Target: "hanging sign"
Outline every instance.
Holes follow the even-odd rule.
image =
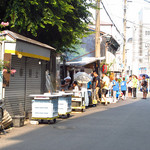
[[[107,65],[103,65],[102,68],[102,73],[107,73]]]

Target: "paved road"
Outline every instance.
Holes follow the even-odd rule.
[[[149,150],[150,148],[150,99],[145,100],[141,100],[127,100],[127,102],[120,102],[116,104],[112,104],[107,106],[99,106],[95,108],[88,109],[86,113],[76,115],[68,120],[63,120],[58,121],[55,125],[49,125],[45,124],[39,125],[27,125],[21,128],[15,128],[6,135],[0,138],[0,149],[3,150],[57,150]]]

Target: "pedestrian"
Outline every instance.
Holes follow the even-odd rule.
[[[109,88],[110,80],[106,75],[106,74],[103,73],[102,75],[103,79],[102,80],[103,82],[102,95],[103,100],[104,98],[105,104],[107,107],[107,100],[106,96],[108,92]]]
[[[88,95],[90,101],[92,101],[92,80],[87,83]],[[91,79],[92,77],[90,73]]]
[[[125,77],[123,77],[123,81],[121,81],[121,90],[123,94],[123,97],[122,97],[125,101],[126,97],[127,86],[127,82],[125,81]]]
[[[128,81],[127,80],[128,93],[128,97],[132,97],[132,76],[130,74]]]
[[[133,98],[136,98],[138,96],[136,94],[138,81],[135,75],[133,75],[132,80],[132,86]]]
[[[119,89],[119,85],[118,78],[115,78],[116,84],[116,94],[117,102],[119,99],[120,92]]]
[[[96,98],[97,102],[100,102],[99,94],[100,86],[100,77],[99,77],[97,72],[95,71],[93,71],[93,75],[95,78],[95,86],[96,94]]]
[[[143,79],[141,85],[142,85],[143,99],[146,99],[147,97],[147,90],[148,84],[145,78],[145,75],[142,76]]]
[[[118,91],[118,87],[117,82],[116,83],[117,77],[115,81],[115,77],[114,76],[112,81],[113,93],[113,103],[116,103],[116,92]]]

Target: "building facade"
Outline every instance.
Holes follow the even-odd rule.
[[[55,70],[53,69],[57,67],[55,62],[56,58],[54,54],[55,53],[55,49],[54,48],[50,46],[31,39],[27,38],[23,36],[7,30],[7,31],[2,32],[1,37],[4,37],[5,39],[3,43],[4,58],[4,62],[9,60],[9,65],[7,69],[7,72],[3,73],[3,84],[4,102],[6,110],[7,110],[12,117],[17,115],[22,116],[28,116],[28,115],[31,111],[31,98],[28,96],[31,94],[35,94],[47,92],[49,89],[49,87],[46,87],[47,78],[46,77],[46,73],[47,71],[51,75],[52,81],[57,81],[55,80],[56,68]],[[11,74],[10,71],[8,72],[9,67],[11,71],[12,70],[16,70],[14,74]]]

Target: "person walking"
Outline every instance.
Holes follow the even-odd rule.
[[[123,100],[127,99],[126,98],[127,85],[127,81],[126,83],[124,76],[123,78],[123,81],[121,81],[121,90],[123,94]]]
[[[136,93],[138,81],[135,75],[133,75],[132,80],[132,86],[133,98],[136,98],[137,97]]]
[[[102,75],[103,79],[102,80],[103,82],[102,95],[103,100],[104,98],[105,104],[107,107],[107,100],[106,96],[108,92],[109,88],[110,80],[106,75],[106,74],[103,73]]]
[[[146,99],[147,97],[147,90],[148,84],[145,78],[145,75],[142,76],[143,79],[141,85],[142,85],[143,99]]]
[[[127,80],[128,93],[128,97],[131,98],[132,96],[132,76],[130,74],[128,81]]]
[[[116,84],[116,94],[117,102],[119,99],[120,92],[119,89],[119,85],[118,78],[115,78]]]
[[[114,76],[112,82],[113,92],[113,103],[116,103],[116,93],[118,90],[117,80],[116,82],[117,78],[116,77],[116,81]]]
[[[100,86],[100,78],[95,70],[94,72],[93,70],[93,75],[95,78],[95,86],[96,94],[96,98],[97,102],[100,102],[99,94]]]

